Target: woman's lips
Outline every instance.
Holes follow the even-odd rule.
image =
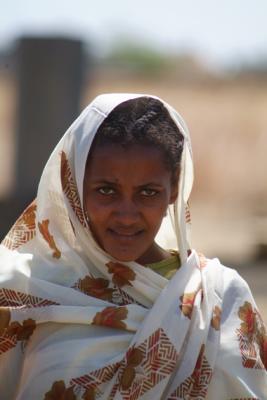
[[[109,233],[110,233],[119,240],[123,240],[128,241],[133,240],[140,236],[143,232],[143,230],[133,231],[128,232],[115,230],[111,229],[108,229]]]

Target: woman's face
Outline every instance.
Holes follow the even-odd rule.
[[[163,153],[157,148],[152,146],[134,145],[125,148],[118,144],[101,146],[96,146],[90,155],[85,174],[84,185],[84,204],[89,218],[92,234],[102,249],[119,261],[136,261],[142,264],[142,260],[153,262],[157,246],[154,239],[158,231],[169,204],[174,202],[177,196],[177,182],[173,184],[171,171],[165,166]]]

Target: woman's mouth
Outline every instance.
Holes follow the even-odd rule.
[[[120,230],[116,230],[109,228],[108,231],[110,234],[118,240],[129,241],[134,240],[140,236],[144,231],[142,230],[128,231]]]

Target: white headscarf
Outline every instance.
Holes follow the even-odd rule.
[[[98,96],[84,111],[68,130],[65,135],[66,137],[70,131],[75,142],[73,158],[77,161],[74,163],[76,181],[79,195],[82,203],[83,195],[83,186],[84,170],[88,153],[93,140],[99,126],[111,111],[117,106],[125,101],[143,96],[152,97],[156,98],[162,102],[167,109],[178,128],[184,137],[184,145],[182,155],[178,197],[174,205],[169,206],[169,213],[176,237],[178,247],[182,263],[187,260],[188,252],[191,248],[190,239],[190,232],[189,228],[190,224],[188,201],[192,187],[193,181],[193,168],[191,143],[188,128],[180,115],[168,104],[155,96],[150,96],[139,94],[125,94],[106,94]]]
[[[169,215],[175,233],[177,246],[179,250],[180,256],[182,263],[186,261],[188,254],[188,250],[191,250],[190,235],[190,217],[188,204],[188,200],[191,192],[193,181],[193,173],[192,150],[190,137],[188,129],[182,117],[168,104],[156,96],[151,96],[139,94],[106,94],[97,97],[89,108],[91,107],[98,113],[104,117],[108,115],[116,106],[125,101],[142,96],[151,97],[155,98],[162,102],[167,109],[171,117],[184,137],[184,145],[181,160],[181,166],[178,197],[174,205],[169,206]],[[79,193],[82,195],[82,182],[77,180]],[[92,142],[90,141],[87,145],[85,143],[84,146],[85,158],[87,150],[89,152],[88,144],[90,146]],[[94,139],[96,131],[91,128],[91,134]],[[88,120],[93,120],[91,119],[88,112],[87,116]]]
[[[61,256],[58,260],[60,264],[60,258],[64,258],[64,254],[70,255],[70,251],[82,247],[82,252],[93,262],[97,259],[101,262],[110,258],[95,242],[86,226],[86,221],[83,209],[83,184],[86,160],[93,140],[98,128],[109,113],[122,102],[146,95],[138,94],[104,94],[95,98],[68,129],[54,150],[45,167],[38,187],[36,216],[38,221],[49,220],[49,229],[61,244],[59,244]],[[184,137],[184,145],[182,154],[178,196],[176,202],[169,207],[169,213],[173,226],[182,263],[186,262],[191,247],[190,243],[188,199],[191,191],[193,180],[192,154],[189,133],[185,123],[177,112],[169,105],[158,98],[164,104],[178,128]],[[65,197],[62,193],[61,174],[63,160],[62,151],[66,157],[65,161],[68,165],[71,182],[67,183],[71,188],[65,187],[69,191]],[[14,231],[3,242],[10,248],[21,247],[20,238],[14,238]],[[47,258],[50,264],[50,256],[44,248],[42,233],[37,230],[34,246],[36,250],[36,242],[42,245],[39,247],[45,251],[41,258]],[[71,224],[75,231],[76,239],[73,235]],[[70,215],[71,225],[68,218],[66,214]]]

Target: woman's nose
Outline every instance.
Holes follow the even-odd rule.
[[[139,217],[139,211],[138,207],[132,199],[122,199],[117,205],[116,211],[115,213],[117,221],[124,224],[125,225],[130,225],[137,222]]]

